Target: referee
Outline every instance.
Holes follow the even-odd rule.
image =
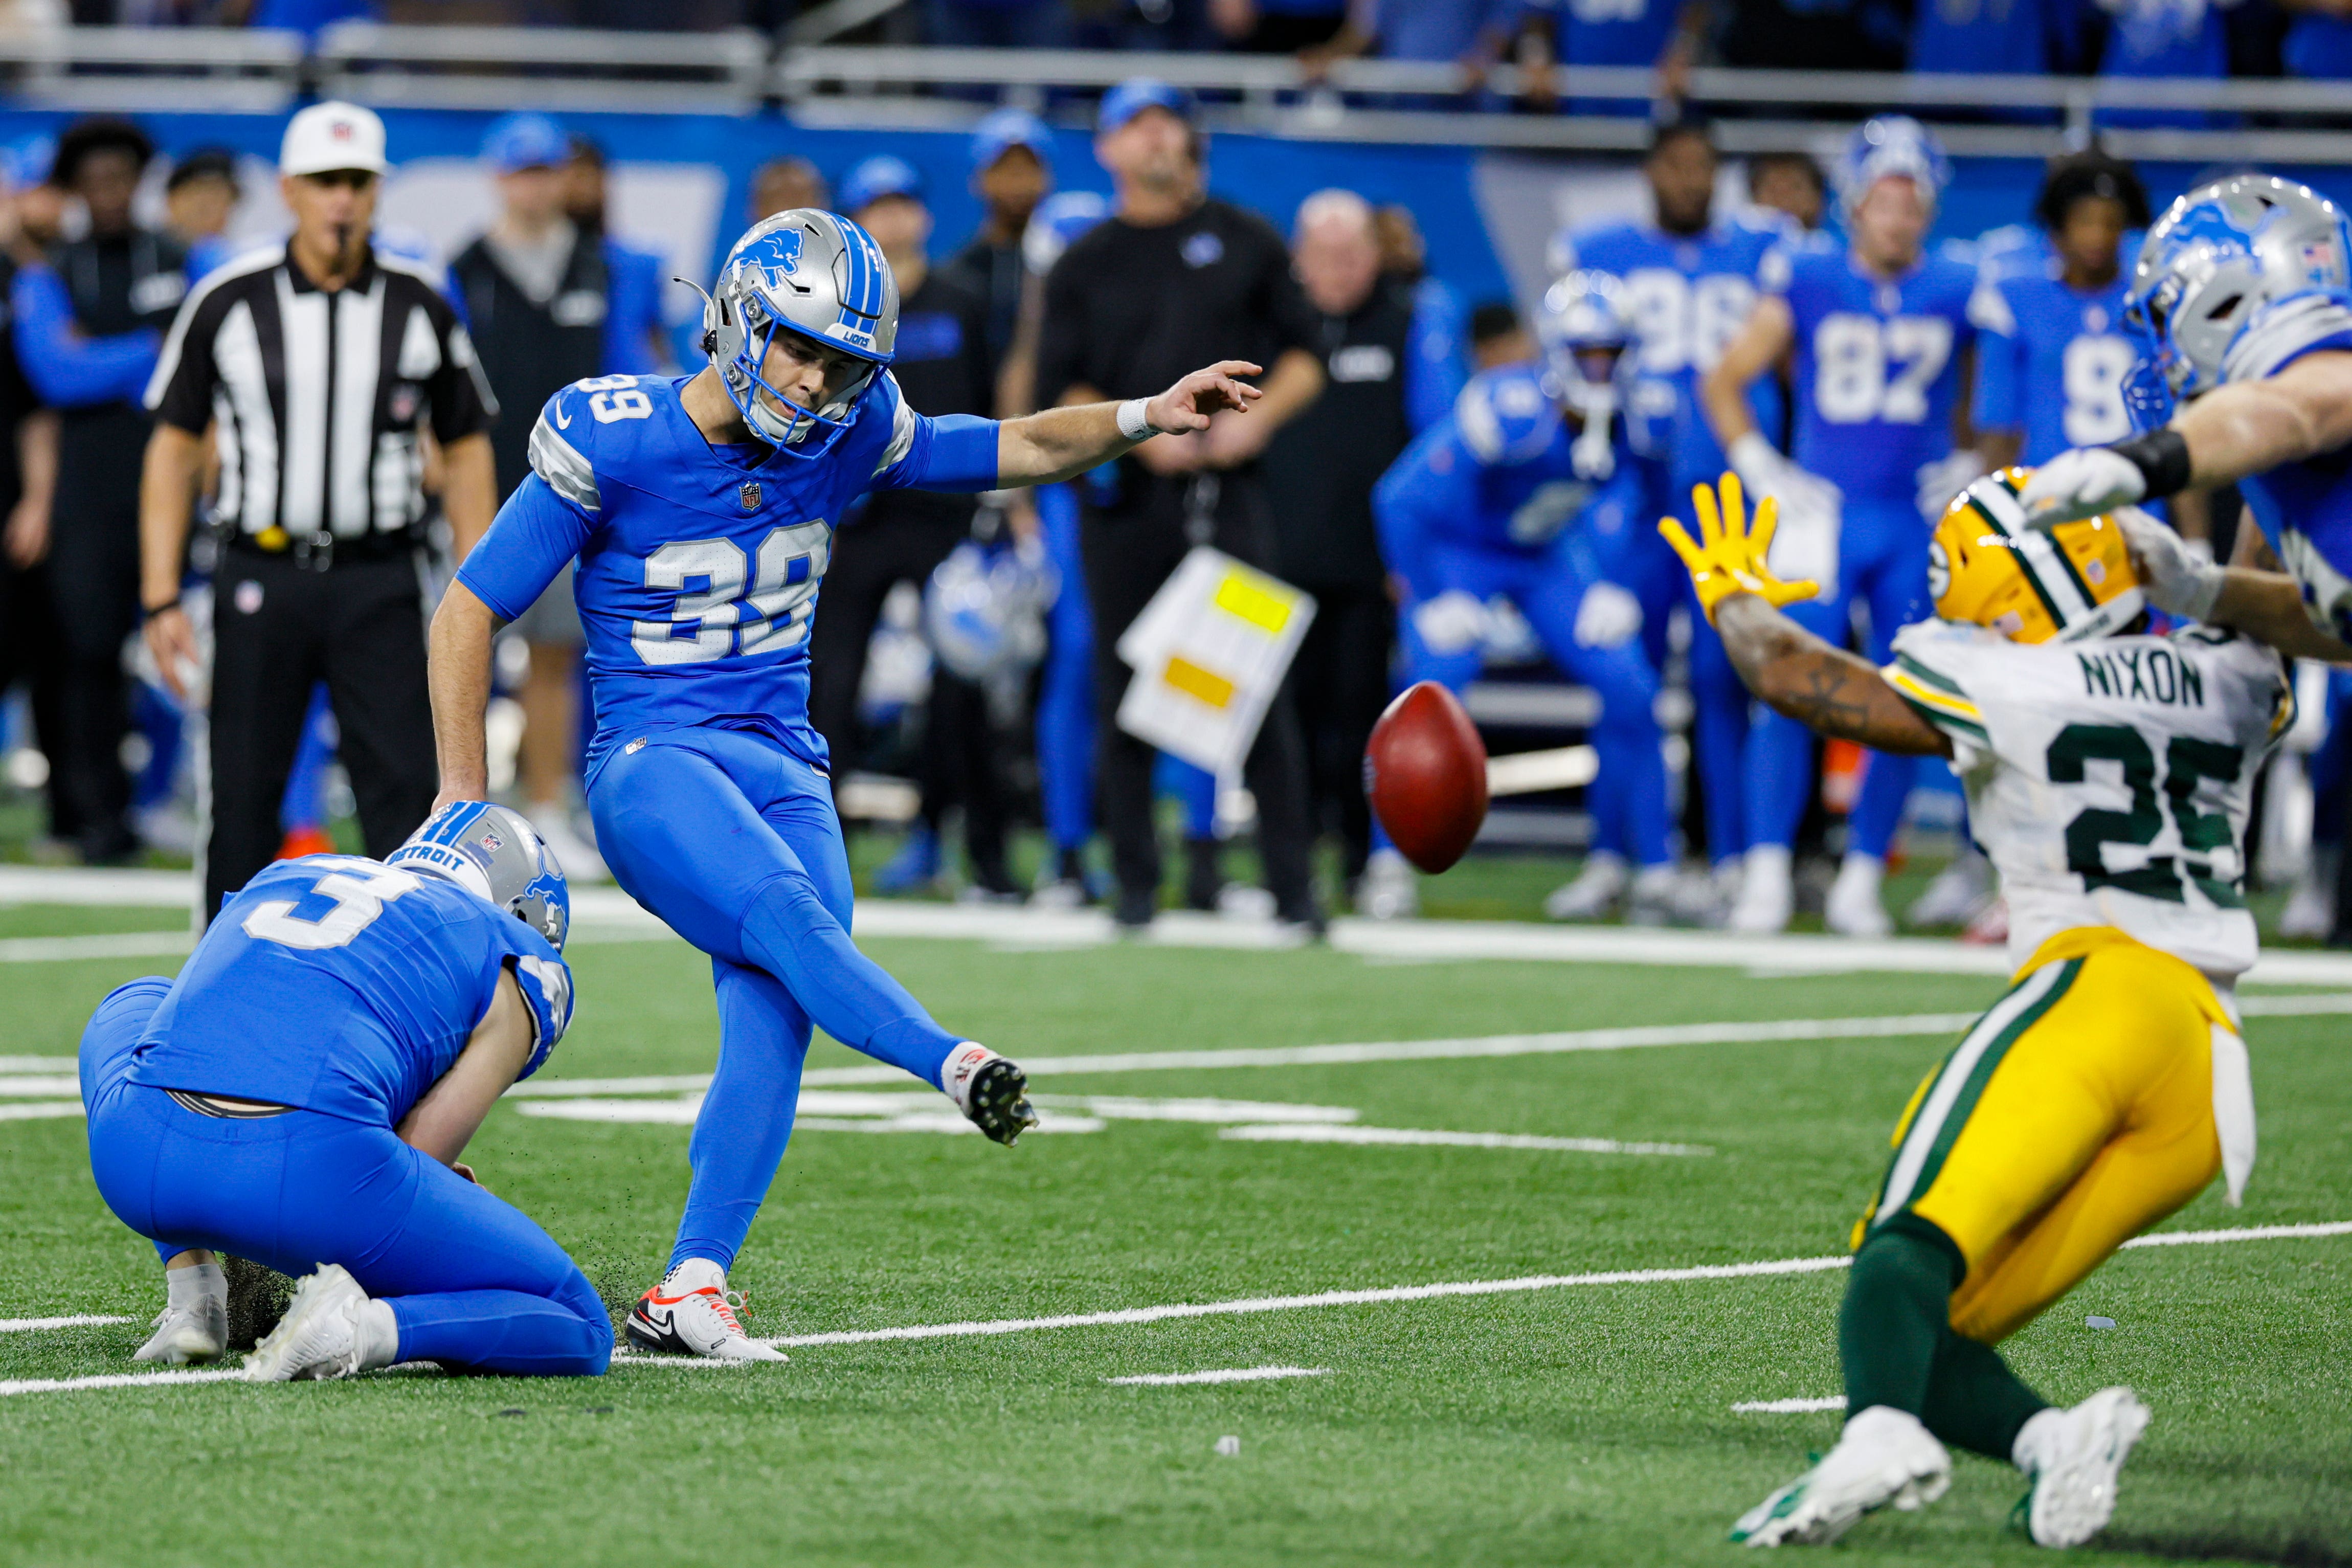
[[[213,427],[221,468],[214,518],[223,542],[215,578],[210,733],[210,826],[203,865],[202,920],[275,857],[280,805],[314,681],[326,680],[368,854],[385,857],[427,816],[438,783],[426,681],[419,552],[426,509],[421,445],[428,432],[443,451],[446,510],[459,558],[487,529],[494,509],[488,426],[497,411],[462,326],[425,275],[374,248],[370,232],[385,157],[383,122],[366,109],[331,101],[305,110],[289,121],[281,148],[280,190],[296,226],[285,247],[249,255],[214,272],[181,308],[146,397],[158,421],[146,450],[141,498],[142,589],[148,642],[164,679],[177,692],[201,662],[196,637],[178,601],[205,430]]]

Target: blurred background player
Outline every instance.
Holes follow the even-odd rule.
[[[1411,900],[1409,869],[1398,892],[1359,888],[1370,851],[1370,819],[1361,777],[1366,743],[1390,694],[1395,615],[1372,513],[1372,489],[1416,433],[1448,416],[1463,384],[1449,360],[1433,367],[1413,354],[1415,297],[1402,281],[1385,276],[1372,207],[1354,192],[1332,189],[1310,195],[1297,211],[1292,244],[1295,270],[1316,317],[1326,385],[1320,396],[1276,435],[1263,462],[1268,503],[1280,523],[1276,574],[1316,596],[1317,612],[1287,676],[1305,743],[1316,827],[1337,837],[1349,902]]]
[[[1779,497],[1780,523],[1773,559],[1782,576],[1819,581],[1822,596],[1790,612],[1807,628],[1837,643],[1847,639],[1856,601],[1868,608],[1868,648],[1882,658],[1896,629],[1926,614],[1927,530],[1948,499],[1984,467],[1974,451],[1955,451],[1963,365],[1985,312],[1974,267],[1925,249],[1925,237],[1948,170],[1939,145],[1915,121],[1880,116],[1853,133],[1842,158],[1840,186],[1850,234],[1848,247],[1776,249],[1764,272],[1765,295],[1701,387],[1708,424],[1751,495]],[[1729,924],[1744,932],[1779,931],[1795,906],[1790,851],[1811,777],[1812,740],[1801,724],[1767,715],[1750,741],[1746,821],[1749,846]],[[1893,927],[1879,898],[1885,862],[1915,777],[1913,757],[1873,757],[1850,822],[1846,853],[1824,914],[1831,931],[1855,936],[1885,935]],[[1784,457],[1759,429],[1747,394],[1787,356],[1793,356],[1794,439]]]
[[[131,707],[122,647],[139,624],[139,489],[128,454],[145,446],[151,421],[139,402],[166,328],[188,289],[180,243],[134,221],[133,198],[153,149],[146,134],[127,121],[102,119],[79,122],[60,138],[50,180],[79,201],[88,217],[82,237],[56,245],[44,262],[19,268],[11,298],[24,369],[43,402],[59,410],[58,471],[47,564],[65,655],[60,745],[52,762],[71,801],[80,857],[92,864],[123,861],[140,847],[128,816],[132,785],[121,754]]]
[[[572,1017],[572,977],[560,954],[570,923],[564,877],[521,817],[474,801],[447,807],[386,863],[340,855],[290,859],[267,869],[225,908],[176,981],[150,976],[114,990],[96,1011],[79,1047],[92,1170],[101,1196],[125,1226],[153,1241],[166,1267],[167,1305],[135,1359],[179,1363],[215,1359],[227,1348],[226,1289],[217,1255],[225,1251],[303,1279],[284,1318],[245,1364],[256,1382],[350,1375],[406,1359],[519,1375],[601,1374],[613,1347],[610,1317],[587,1277],[529,1216],[478,1186],[458,1155],[500,1094],[543,1066]]]
[[[244,193],[237,175],[236,153],[223,148],[205,147],[190,152],[173,162],[165,182],[165,229],[185,250],[185,273],[191,284],[197,282],[235,254],[227,228]]]
[[[1503,300],[1487,300],[1472,309],[1467,325],[1468,371],[1472,375],[1505,365],[1528,362],[1537,357],[1537,346],[1514,305]]]
[[[625,363],[615,365],[611,335],[614,273],[600,234],[582,230],[567,214],[572,144],[551,118],[523,112],[496,120],[486,132],[479,155],[496,180],[501,212],[492,227],[465,247],[449,265],[450,279],[482,370],[499,407],[519,411],[490,429],[500,501],[530,475],[530,431],[520,412],[539,407],[560,388],[577,381],[652,369],[641,320],[633,343],[624,340]],[[526,810],[572,874],[584,882],[606,879],[603,860],[573,825],[581,736],[580,674],[583,637],[568,571],[516,622],[513,629],[529,648],[529,669],[520,695],[525,719],[516,772]]]
[[[13,737],[13,744],[37,743],[48,753],[60,744],[62,661],[47,565],[57,464],[58,416],[42,407],[21,369],[13,321],[0,321],[0,713],[5,713],[8,692],[22,681],[32,733]],[[43,138],[0,148],[0,301],[8,299],[18,266],[40,263],[47,244],[56,237],[58,193],[45,184],[52,144]],[[60,847],[72,844],[78,831],[59,772],[53,767],[43,785],[46,837]]]
[[[970,497],[908,489],[876,493],[835,534],[822,603],[811,637],[810,721],[827,742],[836,787],[857,765],[862,751],[856,708],[871,639],[889,592],[902,581],[922,590],[949,554],[973,535],[974,506]],[[992,416],[997,405],[994,364],[988,347],[988,303],[959,270],[931,266],[926,250],[933,224],[918,173],[902,160],[884,153],[858,163],[842,180],[839,197],[849,216],[873,236],[891,267],[900,295],[893,374],[908,408],[929,416]],[[971,889],[980,897],[1017,898],[1007,863],[1005,806],[984,692],[935,656],[920,746],[921,813],[898,857],[877,875],[877,890],[898,893],[929,886],[941,873],[940,826],[950,810],[961,810]]]
[[[827,208],[831,203],[830,187],[816,165],[803,155],[787,154],[763,163],[752,174],[749,195],[749,219],[752,224],[781,212],[803,208]]]
[[[972,190],[982,201],[982,217],[971,237],[946,266],[982,297],[986,306],[986,348],[992,369],[1001,370],[1013,345],[1028,270],[1023,258],[1023,242],[1033,215],[1053,188],[1052,132],[1035,115],[1013,108],[991,112],[974,128],[971,148]],[[1005,406],[998,411],[1008,416],[1028,411]]]
[[[1765,257],[1781,238],[1775,229],[1716,219],[1714,204],[1718,162],[1708,131],[1686,121],[1658,130],[1642,168],[1654,207],[1652,222],[1618,224],[1555,238],[1549,259],[1555,277],[1580,268],[1617,279],[1619,303],[1639,344],[1631,410],[1666,463],[1668,496],[1678,499],[1723,472],[1725,459],[1701,404],[1698,386],[1750,316]],[[1694,617],[1689,660],[1696,771],[1704,800],[1707,858],[1717,871],[1716,893],[1690,906],[1706,915],[1734,893],[1749,837],[1744,810],[1749,701],[1704,617]],[[1689,596],[1685,574],[1672,554],[1644,529],[1629,543],[1621,576],[1642,601],[1652,663],[1664,667],[1668,616]],[[1746,388],[1748,412],[1756,427],[1776,441],[1785,421],[1778,378],[1762,375]]]
[[[1820,230],[1828,215],[1828,189],[1820,163],[1807,153],[1788,152],[1754,154],[1747,160],[1747,187],[1749,200],[1755,206],[1788,218],[1800,233],[1810,234]]]
[[[1237,356],[1266,366],[1262,398],[1244,417],[1219,417],[1202,433],[1145,442],[1118,464],[1115,481],[1082,490],[1084,555],[1095,629],[1097,718],[1097,805],[1112,850],[1119,893],[1114,917],[1128,930],[1148,926],[1157,912],[1162,863],[1153,817],[1153,749],[1118,728],[1116,715],[1130,675],[1115,645],[1194,544],[1213,544],[1250,564],[1271,566],[1278,525],[1266,505],[1258,459],[1274,435],[1323,390],[1316,321],[1296,282],[1281,237],[1255,215],[1204,193],[1202,139],[1191,94],[1152,79],[1133,79],[1104,96],[1097,116],[1096,152],[1117,186],[1112,216],[1072,243],[1048,277],[1035,377],[1040,402],[1073,405],[1144,395],[1181,375],[1184,366]],[[1244,773],[1256,805],[1258,848],[1278,920],[1319,930],[1323,915],[1313,886],[1304,756],[1293,709],[1279,694],[1265,718]]]
[[[1622,902],[1633,920],[1658,924],[1673,914],[1675,889],[1662,739],[1654,711],[1658,680],[1641,643],[1642,610],[1633,594],[1607,578],[1635,527],[1646,530],[1663,482],[1654,466],[1633,452],[1614,413],[1621,360],[1634,351],[1626,321],[1616,310],[1614,280],[1572,272],[1548,293],[1539,327],[1549,363],[1503,367],[1472,380],[1449,416],[1419,437],[1380,484],[1373,498],[1384,558],[1408,592],[1402,613],[1406,679],[1433,679],[1459,693],[1481,670],[1490,598],[1513,601],[1560,670],[1601,695],[1602,710],[1591,734],[1601,765],[1586,799],[1595,825],[1592,850],[1580,877],[1546,902],[1554,918],[1592,918]],[[1384,846],[1374,853],[1381,868],[1396,851]]]
[[[626,245],[614,236],[608,220],[609,185],[607,161],[602,145],[593,138],[573,131],[567,135],[570,155],[563,168],[563,213],[583,237],[597,242],[608,271],[604,374],[647,374],[675,371],[675,355],[663,318],[662,300],[668,282],[664,257]]]

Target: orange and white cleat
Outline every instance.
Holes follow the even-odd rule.
[[[695,1355],[729,1362],[785,1362],[786,1354],[749,1336],[737,1315],[746,1299],[725,1289],[725,1272],[710,1260],[691,1258],[674,1267],[659,1285],[648,1289],[631,1310],[625,1328],[629,1342],[643,1352]]]

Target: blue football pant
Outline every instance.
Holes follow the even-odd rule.
[[[1603,709],[1591,733],[1601,770],[1586,796],[1595,825],[1594,849],[1619,853],[1642,867],[1668,864],[1670,820],[1661,735],[1654,715],[1657,679],[1638,636],[1611,648],[1579,647],[1573,632],[1578,609],[1592,580],[1564,548],[1534,556],[1431,542],[1424,559],[1439,592],[1465,591],[1484,602],[1500,594],[1517,605],[1547,651],[1565,674],[1599,693]],[[1484,660],[1479,646],[1440,653],[1428,647],[1410,609],[1402,619],[1408,678],[1434,680],[1458,694],[1478,675]]]
[[[251,1120],[211,1117],[185,1109],[163,1089],[123,1082],[132,1050],[171,984],[152,976],[117,989],[98,1008],[80,1043],[80,1065],[92,1169],[100,1194],[123,1224],[154,1241],[163,1259],[193,1247],[229,1252],[299,1278],[327,1263],[345,1267],[372,1298],[388,1301],[398,1324],[400,1358],[522,1375],[601,1375],[614,1344],[608,1311],[583,1273],[530,1217],[402,1142],[390,1128],[305,1110]]]
[[[1093,762],[1095,747],[1094,633],[1079,540],[1078,505],[1075,493],[1066,484],[1040,487],[1034,493],[1045,546],[1060,581],[1060,591],[1047,616],[1048,647],[1040,676],[1035,730],[1043,812],[1049,838],[1057,851],[1082,849],[1093,833]]]
[[[772,1180],[789,1137],[813,1023],[841,1042],[938,1087],[943,1060],[961,1037],[943,1030],[905,988],[854,945],[849,933],[855,895],[829,783],[810,765],[759,732],[702,727],[662,732],[611,753],[589,786],[589,805],[607,862],[622,889],[712,958],[720,1021],[719,1066],[698,1115],[689,1153],[694,1174],[672,1261],[698,1256],[730,1267]]]
[[[1912,501],[1845,503],[1841,534],[1839,585],[1835,597],[1789,605],[1785,614],[1839,647],[1848,643],[1852,602],[1859,595],[1870,607],[1869,655],[1876,664],[1888,661],[1895,632],[1931,613],[1927,595],[1927,531]],[[1790,846],[1804,811],[1806,790],[1811,778],[1811,734],[1801,722],[1765,709],[1759,715],[1749,750],[1748,822],[1751,843]],[[1849,826],[1849,849],[1884,858],[1890,848],[1916,774],[1916,757],[1873,752]]]
[[[1738,858],[1747,848],[1745,763],[1754,703],[1716,632],[1699,607],[1685,567],[1663,539],[1651,529],[1629,541],[1614,575],[1641,601],[1643,612],[1643,643],[1653,669],[1665,669],[1670,616],[1678,605],[1686,610],[1692,631],[1687,671],[1693,707],[1694,778],[1702,796],[1708,858],[1716,863]]]

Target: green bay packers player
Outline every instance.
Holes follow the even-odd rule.
[[[2222,1172],[2234,1205],[2254,1160],[2253,1102],[2231,986],[2257,955],[2256,927],[2242,899],[2244,834],[2257,764],[2292,713],[2291,689],[2276,654],[2231,632],[2200,626],[2151,637],[2121,529],[2109,517],[2032,529],[2016,498],[2029,474],[2015,468],[1980,480],[1952,503],[1935,531],[1930,580],[1939,618],[1903,628],[1884,671],[1822,640],[1780,613],[1813,585],[1776,580],[1764,565],[1775,510],[1767,499],[1748,532],[1738,479],[1694,491],[1702,537],[1662,521],[1743,679],[1758,698],[1819,731],[1886,751],[1948,756],[1966,784],[1974,832],[2000,875],[2011,909],[2014,983],[1918,1087],[1897,1121],[1885,1180],[1854,1234],[1855,1258],[1838,1327],[1849,1417],[1832,1451],[1738,1521],[1732,1538],[1756,1546],[1830,1542],[1875,1509],[1924,1507],[1949,1486],[1948,1444],[2014,1464],[2033,1481],[2025,1511],[2033,1541],[2059,1548],[2089,1540],[2113,1513],[2118,1472],[2150,1415],[2128,1388],[2106,1388],[2068,1410],[2053,1407],[2011,1373],[1993,1347],[2062,1297],[2122,1244],[2182,1206]]]

